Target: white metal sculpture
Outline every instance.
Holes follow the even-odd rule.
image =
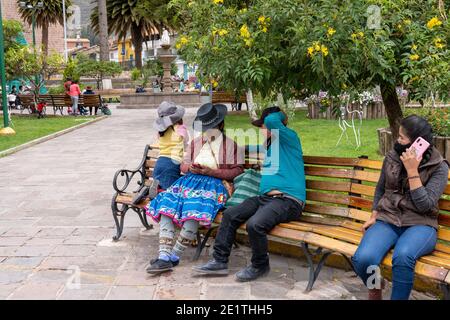
[[[363,113],[361,110],[355,110],[351,111],[349,108],[350,104],[350,96],[346,95],[344,98],[343,103],[345,106],[341,105],[340,110],[340,115],[338,119],[338,125],[342,132],[336,145],[337,147],[343,138],[344,133],[348,142],[349,138],[347,132],[348,129],[351,128],[355,136],[356,148],[355,150],[359,149],[361,145],[361,141],[360,130],[362,125],[362,121]],[[346,119],[348,113],[349,117],[350,115],[351,121],[350,125]],[[355,124],[355,118],[359,119],[359,125]]]

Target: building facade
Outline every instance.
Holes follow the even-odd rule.
[[[32,26],[22,20],[19,13],[18,8],[17,2],[14,0],[1,0],[3,19],[13,20],[17,20],[21,22],[23,26],[24,30],[24,36],[28,43],[32,45]],[[57,52],[63,54],[64,52],[64,35],[63,28],[60,24],[55,24],[50,26],[49,31],[49,49]],[[42,44],[42,31],[40,27],[35,29],[36,38],[36,42],[38,46]]]

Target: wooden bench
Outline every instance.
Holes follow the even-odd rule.
[[[307,204],[300,220],[278,225],[269,234],[274,239],[295,244],[303,253],[309,265],[309,280],[306,291],[310,291],[329,255],[335,253],[342,255],[353,269],[350,258],[354,255],[362,236],[361,227],[369,218],[376,184],[379,178],[382,162],[362,158],[341,158],[304,156],[307,190]],[[158,151],[146,145],[142,161],[136,170],[123,169],[116,172],[113,182],[115,193],[112,200],[112,211],[118,233],[112,238],[117,241],[122,234],[125,214],[130,209],[137,212],[144,226],[148,229],[152,227],[148,222],[144,211],[149,201],[144,201],[135,207],[131,204],[133,196],[142,186],[151,184],[154,165],[158,157]],[[441,286],[445,299],[450,299],[450,199],[450,185],[449,183],[439,204],[441,211],[439,218],[438,244],[431,254],[420,258],[417,262],[415,270],[416,274]],[[203,241],[199,242],[194,260],[199,257],[209,237],[216,230],[223,217],[219,212],[212,227],[207,231]],[[253,167],[261,162],[261,155],[251,155],[246,157],[246,167]],[[392,250],[383,260],[382,265],[386,267],[392,267]],[[131,190],[133,181],[137,182],[137,190]],[[316,255],[319,259],[316,266],[313,260]],[[124,179],[119,188],[120,176]],[[240,229],[245,230],[244,224]]]
[[[243,103],[247,104],[246,105],[248,111],[248,105],[247,101],[246,96],[245,94],[239,97],[235,94],[231,92],[217,91],[213,91],[212,96],[212,102],[213,104],[218,103],[231,103],[232,110],[238,110],[238,105]]]
[[[34,99],[34,95],[32,94],[28,94],[24,95],[22,94],[17,96],[19,97],[22,107],[21,112],[22,113],[26,108],[31,115],[33,108],[34,110],[35,104]]]

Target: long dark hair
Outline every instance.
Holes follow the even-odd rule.
[[[418,137],[421,137],[431,144],[430,146],[424,154],[423,157],[422,163],[427,162],[431,156],[433,143],[433,131],[431,126],[427,120],[419,116],[415,115],[411,115],[401,120],[400,125],[405,131],[412,144]]]
[[[162,131],[159,132],[159,137],[163,137],[167,131],[171,128],[172,128],[172,130],[174,125],[170,125],[172,126],[169,126],[166,130]],[[183,123],[183,119],[180,119],[179,121],[174,124],[177,124],[182,125]]]

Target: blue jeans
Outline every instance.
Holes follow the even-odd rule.
[[[415,263],[418,258],[433,251],[437,240],[437,231],[433,227],[424,225],[418,225],[407,227],[399,227],[382,221],[378,221],[366,231],[356,252],[352,259],[355,270],[358,275],[367,286],[369,277],[373,278],[373,270],[367,268],[371,266],[378,266],[391,248],[394,247],[394,251],[392,261],[392,268],[393,286],[391,300],[407,300],[413,287]]]

